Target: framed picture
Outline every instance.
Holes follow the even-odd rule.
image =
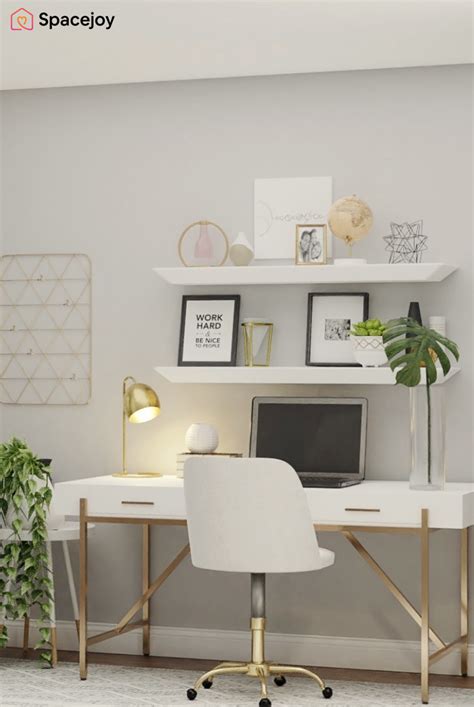
[[[322,293],[308,293],[308,308],[306,354],[306,365],[313,366],[358,366],[354,357],[350,333],[353,324],[368,319],[369,294],[364,292],[353,292],[335,293],[326,292]]]
[[[282,178],[256,179],[254,185],[254,241],[255,259],[277,260],[281,259],[294,260],[294,241],[296,225],[305,223],[322,224],[327,223],[327,215],[332,203],[332,177],[304,177],[302,178]],[[331,243],[332,239],[328,232],[327,239],[328,258],[332,255]]]
[[[236,362],[240,301],[240,295],[187,295],[183,296],[182,305],[178,362],[178,366],[235,366]]]
[[[327,226],[323,224],[302,225],[300,224],[296,226],[295,247],[295,263],[298,265],[318,265],[327,263]]]

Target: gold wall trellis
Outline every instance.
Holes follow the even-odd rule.
[[[23,255],[5,255],[0,258],[0,402],[8,404],[77,405],[88,404],[91,392],[91,262],[86,254],[27,254]]]

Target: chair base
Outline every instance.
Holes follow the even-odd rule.
[[[274,677],[275,684],[280,687],[286,683],[285,675],[298,675],[310,678],[316,682],[321,691],[324,698],[329,699],[332,695],[332,689],[326,686],[323,680],[315,673],[303,667],[292,666],[270,663],[264,660],[264,636],[265,618],[251,618],[252,647],[252,658],[250,662],[223,662],[201,676],[196,682],[193,688],[188,689],[187,696],[190,701],[196,699],[199,688],[210,689],[213,684],[214,678],[223,675],[244,675],[259,679],[261,687],[261,698],[258,707],[271,707],[271,702],[268,698],[267,682],[269,677]]]

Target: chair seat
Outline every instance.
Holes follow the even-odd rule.
[[[48,539],[50,542],[61,541],[78,540],[80,535],[80,527],[78,522],[63,521],[57,528],[48,528]],[[14,534],[12,528],[0,528],[0,541],[10,540]],[[20,533],[20,539],[23,541],[27,541],[31,539],[31,530],[26,529]],[[94,527],[91,523],[88,526],[89,530]]]
[[[321,568],[325,568],[330,566],[334,564],[335,558],[335,554],[333,551],[319,547],[319,551],[321,562]]]

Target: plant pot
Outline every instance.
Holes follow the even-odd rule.
[[[443,386],[438,385],[429,387],[430,404],[428,405],[427,389],[426,385],[419,385],[410,389],[410,418],[411,440],[411,467],[409,484],[411,489],[430,490],[443,490],[445,483],[445,424],[446,418],[445,395]]]
[[[351,340],[353,345],[353,349],[355,360],[364,367],[377,367],[382,366],[387,363],[387,357],[386,355],[382,336],[351,336]]]
[[[48,529],[56,529],[62,526],[65,521],[65,515],[57,512],[54,501],[54,495],[46,515]],[[31,529],[32,523],[32,519],[27,517],[28,509],[25,503],[23,502],[19,516],[23,524],[22,529],[27,530]],[[6,514],[6,522],[5,527],[10,528],[17,515],[13,510],[9,508]]]

